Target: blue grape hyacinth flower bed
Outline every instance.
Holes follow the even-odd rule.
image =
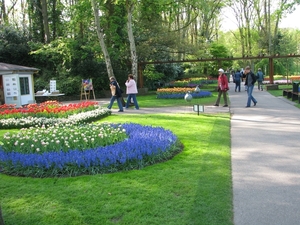
[[[177,137],[172,132],[161,127],[144,126],[137,124],[130,123],[121,125],[126,131],[128,138],[115,144],[103,147],[98,147],[91,149],[81,150],[71,149],[66,152],[64,151],[46,152],[42,154],[34,153],[27,154],[16,152],[6,152],[0,147],[0,172],[11,175],[19,176],[46,177],[77,176],[84,174],[93,174],[114,172],[124,170],[139,169],[152,164],[164,161],[169,159],[182,150],[182,147]]]

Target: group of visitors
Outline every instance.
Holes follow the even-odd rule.
[[[264,75],[260,67],[255,75],[251,70],[249,65],[245,69],[237,70],[232,73],[232,77],[233,81],[235,84],[235,92],[240,92],[241,90],[241,83],[244,78],[245,82],[245,92],[246,90],[248,95],[246,107],[250,107],[251,105],[251,100],[253,103],[255,107],[257,103],[257,101],[253,96],[252,94],[256,80],[258,83],[258,90],[264,91],[263,90],[263,85]],[[218,81],[218,96],[216,102],[214,106],[219,106],[219,105],[221,97],[222,95],[224,100],[224,106],[222,107],[228,107],[227,94],[228,89],[229,91],[228,80],[228,79],[223,69],[219,69],[218,72],[219,72]]]
[[[140,109],[136,98],[136,95],[138,92],[136,83],[132,74],[129,74],[128,77],[127,81],[125,82],[127,98],[126,103],[122,102],[122,100],[124,101],[122,96],[123,92],[118,83],[114,77],[110,77],[110,87],[112,96],[110,100],[110,102],[107,108],[110,109],[111,109],[113,104],[115,100],[117,100],[119,111],[117,112],[124,112],[123,106],[124,107],[127,109],[128,109],[130,104],[132,100],[133,102],[136,110]]]
[[[244,78],[245,82],[245,92],[246,90],[248,95],[246,107],[251,107],[251,100],[256,107],[257,101],[252,94],[256,80],[258,83],[258,90],[263,91],[263,85],[264,75],[260,67],[255,75],[251,70],[249,65],[245,69],[237,70],[232,73],[232,78],[235,85],[235,92],[241,92],[241,83]],[[118,104],[119,110],[118,112],[124,112],[123,106],[128,109],[132,100],[136,110],[137,109],[138,111],[139,107],[136,97],[136,95],[138,92],[136,83],[132,74],[129,74],[126,82],[125,82],[127,98],[126,103],[122,102],[123,98],[122,96],[123,92],[118,83],[114,77],[110,77],[110,87],[112,96],[109,104],[107,108],[111,109],[114,102],[116,99]],[[228,78],[223,69],[219,69],[218,72],[219,73],[218,80],[218,96],[216,102],[214,106],[219,106],[221,96],[223,96],[224,102],[224,107],[228,107],[227,95],[227,91],[229,90],[228,82]]]

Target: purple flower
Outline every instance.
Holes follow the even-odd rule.
[[[137,124],[130,123],[121,125],[126,131],[129,138],[121,142],[108,146],[85,150],[81,150],[73,149],[66,152],[62,151],[57,152],[33,153],[26,154],[15,152],[4,152],[0,145],[0,169],[3,168],[3,172],[24,175],[24,170],[28,176],[28,174],[32,176],[38,172],[42,174],[54,174],[50,171],[59,171],[60,174],[69,174],[66,172],[70,167],[79,174],[92,168],[100,171],[104,168],[116,168],[131,162],[135,162],[148,159],[159,156],[167,152],[177,142],[177,138],[172,132],[161,127],[144,126]]]

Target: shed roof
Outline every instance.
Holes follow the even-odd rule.
[[[3,63],[0,62],[0,72],[18,71],[26,71],[31,72],[29,71],[34,72],[38,71],[40,70],[36,68],[23,66],[11,64]]]

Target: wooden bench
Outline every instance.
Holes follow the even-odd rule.
[[[283,96],[287,96],[290,91],[291,93],[291,90],[283,90]]]
[[[299,104],[300,102],[300,93],[298,92],[294,92],[291,90],[283,90],[283,96],[287,96],[288,99],[292,98],[290,99],[293,101],[298,100]]]

